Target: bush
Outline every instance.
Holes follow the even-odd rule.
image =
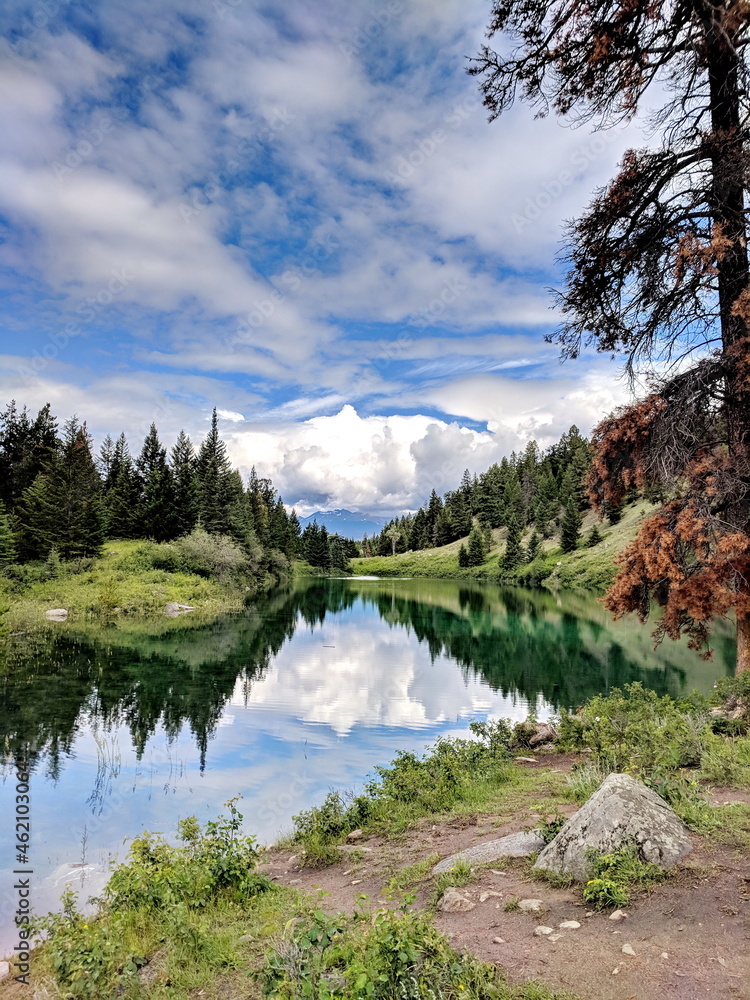
[[[604,855],[597,856],[593,850],[589,852],[592,869],[592,877],[583,888],[583,900],[599,909],[611,906],[626,906],[630,899],[631,891],[663,880],[668,877],[667,873],[657,866],[641,859],[635,844],[628,844],[619,849]]]
[[[412,898],[408,897],[401,910],[378,910],[372,913],[361,907],[351,918],[341,914],[331,917],[318,910],[302,919],[298,919],[268,957],[262,976],[265,995],[290,1000],[313,998],[320,1000],[337,997],[368,998],[375,1000],[420,1000],[424,998],[479,1000],[509,1000],[515,991],[506,991],[498,970],[469,956],[456,953],[425,913],[407,911],[407,907]]]
[[[330,791],[323,803],[294,817],[294,839],[303,844],[309,857],[322,863],[331,862],[339,856],[332,846],[353,829],[369,825],[375,829],[401,829],[416,817],[446,810],[467,796],[478,782],[498,783],[507,780],[511,729],[508,721],[472,722],[469,729],[477,739],[439,739],[422,758],[411,752],[399,751],[391,764],[374,768],[378,777],[367,782],[364,794],[353,798],[348,806],[338,791]]]
[[[154,546],[152,556],[154,567],[165,569],[171,572],[181,570],[201,576],[215,578],[221,581],[225,581],[233,576],[249,570],[250,564],[248,557],[241,547],[229,536],[218,534],[210,534],[198,526],[189,534],[172,542]]]

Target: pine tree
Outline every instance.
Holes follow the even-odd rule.
[[[562,551],[566,553],[574,551],[578,547],[581,531],[582,519],[579,500],[575,490],[569,492],[562,519],[560,540]]]
[[[228,533],[229,529],[227,505],[228,497],[229,477],[232,471],[225,444],[219,436],[217,411],[214,407],[209,433],[200,447],[196,463],[196,473],[198,485],[198,511],[201,524],[208,533]]]
[[[137,516],[138,534],[161,542],[177,536],[178,529],[174,513],[174,497],[172,475],[166,461],[166,450],[159,440],[156,424],[152,423],[136,463],[141,489]]]
[[[196,473],[196,459],[192,443],[185,431],[181,430],[175,443],[170,452],[170,465],[174,495],[174,518],[173,523],[175,538],[189,534],[198,522],[198,483]]]
[[[522,532],[517,517],[512,512],[507,522],[507,535],[505,551],[503,555],[501,564],[503,569],[507,570],[511,570],[518,566],[522,561],[523,557],[523,553],[521,541],[522,537]]]
[[[459,567],[464,568],[468,567],[470,565],[468,551],[464,543],[462,543],[459,548],[458,555],[458,563]]]
[[[291,558],[299,556],[301,552],[301,527],[299,519],[295,509],[292,509],[289,518],[289,536],[291,552]]]
[[[60,450],[34,482],[23,494],[20,503],[21,519],[26,546],[37,557],[45,558],[54,546],[64,560],[97,554],[104,539],[104,519],[101,500],[101,483],[90,451],[90,439],[85,425],[79,425],[75,417],[65,424]]]
[[[15,562],[16,558],[16,549],[14,533],[11,526],[10,519],[1,500],[0,503],[0,571],[4,570],[7,566]]]
[[[137,537],[139,533],[138,511],[140,502],[141,482],[132,460],[124,433],[122,432],[115,443],[109,465],[108,474],[103,486],[103,506],[106,534],[113,538],[130,538]]]
[[[468,562],[468,566],[477,566],[483,564],[486,558],[486,551],[481,530],[475,526],[471,531],[469,535],[467,552]]]
[[[542,539],[535,529],[529,539],[523,561],[529,563],[535,560],[540,551]]]
[[[603,539],[603,537],[596,523],[594,524],[588,533],[586,537],[585,543],[587,547],[593,547],[600,543]]]

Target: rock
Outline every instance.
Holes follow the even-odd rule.
[[[501,944],[505,943],[505,939],[504,939],[500,937],[495,937],[492,939],[492,943],[497,944]]]
[[[502,898],[503,894],[499,892],[492,890],[486,890],[481,893],[479,897],[479,902],[482,903],[488,899],[492,897]]]
[[[170,984],[170,980],[165,970],[166,960],[167,954],[166,949],[161,949],[155,953],[147,963],[139,969],[137,976],[139,982],[142,987],[147,987],[158,984],[166,986]]]
[[[538,912],[542,910],[544,905],[541,899],[529,898],[520,900],[517,907],[523,912]]]
[[[343,844],[339,845],[336,845],[336,849],[345,853],[363,852],[372,853],[373,848],[360,844]]]
[[[68,612],[66,609],[58,608],[45,611],[45,619],[52,621],[65,621],[68,616]]]
[[[544,845],[544,841],[536,831],[517,833],[495,840],[476,845],[440,861],[433,869],[433,875],[448,871],[460,861],[473,865],[490,863],[502,857],[525,857],[539,851]]]
[[[533,932],[535,936],[545,936],[550,935],[554,933],[554,929],[548,926],[540,925],[535,928]]]
[[[588,918],[593,917],[594,915],[594,911],[588,911],[585,913],[585,917]]]
[[[184,605],[177,602],[167,602],[164,607],[163,611],[166,616],[173,617],[195,610],[193,606]]]
[[[669,954],[666,952],[662,952],[661,954],[661,958],[663,959],[667,959],[669,958]]]
[[[552,742],[557,738],[557,732],[553,726],[548,723],[538,723],[535,728],[535,733],[529,738],[529,747],[535,747],[541,744]]]
[[[555,942],[563,937],[563,935],[559,933],[554,933],[548,937],[548,941],[553,942]]]
[[[581,924],[577,921],[573,920],[567,920],[558,924],[558,929],[563,930],[572,930],[580,928]]]
[[[622,946],[621,952],[624,954],[635,957],[636,954],[631,944],[627,943]]]
[[[365,833],[360,829],[356,829],[347,834],[346,838],[347,842],[354,842],[359,840],[363,838]]]
[[[585,853],[592,848],[600,855],[616,850],[631,841],[635,843],[643,859],[665,869],[671,868],[692,849],[687,829],[667,803],[644,785],[627,774],[610,774],[596,792],[566,824],[554,839],[541,852],[532,868],[571,876],[582,883],[591,876],[591,864]]]
[[[0,961],[0,980],[6,978],[10,973],[11,968],[9,962],[5,961]]]
[[[611,915],[610,913],[609,919],[612,921],[619,921],[625,919],[627,919],[628,915],[626,912],[621,909],[616,909]]]
[[[523,756],[518,756],[513,759],[518,762],[537,764],[537,759]]]
[[[437,906],[441,911],[450,913],[457,912],[467,912],[473,909],[476,904],[465,896],[456,887],[448,887],[444,892]]]

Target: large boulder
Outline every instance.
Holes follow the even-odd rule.
[[[670,868],[690,851],[691,845],[687,828],[666,802],[640,782],[626,774],[610,774],[602,785],[541,852],[533,869],[550,871],[584,881],[591,876],[591,864],[586,854],[591,848],[599,855],[608,853],[631,842],[636,845],[642,858],[665,869]]]

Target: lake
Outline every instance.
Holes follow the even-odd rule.
[[[28,758],[31,770],[33,904],[38,913],[53,908],[66,883],[80,890],[83,899],[102,888],[110,862],[128,851],[124,839],[147,829],[173,838],[179,818],[194,814],[202,821],[216,816],[225,801],[241,792],[246,830],[266,844],[291,827],[291,816],[321,800],[329,789],[358,789],[376,764],[388,763],[399,749],[418,750],[439,736],[466,734],[470,720],[501,716],[521,721],[532,710],[541,718],[578,705],[592,695],[637,680],[661,693],[707,692],[718,675],[731,674],[735,649],[728,627],[716,633],[714,663],[706,663],[683,645],[666,642],[654,652],[649,629],[632,620],[613,622],[593,597],[445,580],[304,580],[251,605],[244,612],[202,625],[191,618],[90,627],[61,623],[39,634],[10,640],[0,666],[0,733],[3,756],[0,814],[6,820],[0,833],[0,954],[12,947],[14,758]]]

